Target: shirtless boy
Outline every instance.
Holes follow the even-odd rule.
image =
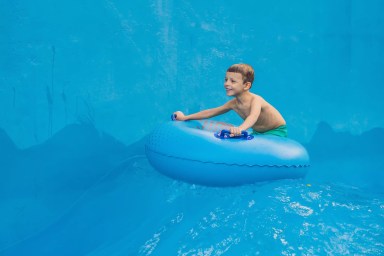
[[[231,127],[230,130],[231,136],[240,136],[242,131],[252,128],[254,134],[270,134],[285,137],[287,137],[287,130],[286,123],[284,119],[277,109],[276,109],[259,95],[254,94],[249,91],[252,86],[254,78],[254,70],[250,65],[244,64],[235,64],[227,69],[224,85],[227,96],[232,96],[235,97],[223,105],[215,108],[205,110],[189,115],[185,115],[180,111],[175,112],[175,119],[180,121],[193,120],[197,120],[209,118],[226,113],[231,110],[233,110],[244,120],[242,124],[236,127]]]

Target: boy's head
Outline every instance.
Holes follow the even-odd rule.
[[[250,65],[246,64],[234,64],[227,69],[227,72],[241,73],[243,79],[243,83],[245,83],[249,82],[251,87],[254,80],[254,71],[252,67]]]

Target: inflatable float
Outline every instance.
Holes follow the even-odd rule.
[[[309,166],[309,156],[304,147],[294,140],[272,135],[250,135],[244,131],[241,136],[234,138],[229,136],[228,128],[233,125],[209,120],[202,121],[172,121],[162,124],[151,133],[146,144],[146,154],[151,165],[160,172],[172,178],[195,184],[211,186],[232,186],[279,179],[292,179],[305,177]]]

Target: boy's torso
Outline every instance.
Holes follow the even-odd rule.
[[[257,121],[252,127],[252,129],[259,132],[263,132],[271,130],[275,128],[286,124],[284,119],[277,109],[276,109],[270,104],[266,101],[260,96],[252,94],[252,101],[247,102],[240,105],[235,102],[233,108],[234,111],[244,119],[248,117],[251,111],[251,105],[253,100],[254,102],[255,100],[260,107],[260,114]]]

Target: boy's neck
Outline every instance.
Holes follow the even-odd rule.
[[[235,97],[237,101],[237,102],[241,104],[246,102],[250,100],[252,96],[250,92],[248,91],[246,91],[236,96]]]

